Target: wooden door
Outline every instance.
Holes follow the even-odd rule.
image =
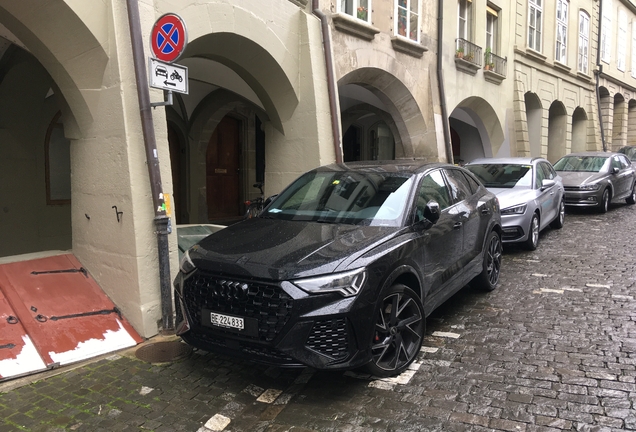
[[[173,199],[172,208],[177,224],[181,224],[185,222],[182,219],[182,206],[183,204],[181,190],[181,145],[178,132],[172,124],[168,123],[168,139],[171,163],[173,190]]]
[[[241,122],[231,117],[226,116],[220,122],[212,135],[208,145],[206,157],[206,181],[208,216],[209,221],[227,218],[234,218],[240,215],[239,165],[240,157],[239,134]]]

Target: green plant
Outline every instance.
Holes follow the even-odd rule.
[[[461,58],[463,57],[464,53],[464,48],[462,47],[458,47],[456,51],[456,57]]]
[[[491,48],[487,47],[485,51],[484,58],[484,69],[489,70],[493,70],[495,69],[495,65],[493,56],[494,56],[492,53]]]

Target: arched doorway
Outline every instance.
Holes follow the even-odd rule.
[[[433,140],[423,140],[421,136],[428,132],[424,118],[409,88],[395,76],[384,70],[373,67],[366,67],[350,71],[338,81],[338,89],[343,135],[343,148],[346,158],[357,158],[361,160],[413,158],[429,158],[433,160],[438,158],[437,147]],[[426,144],[417,146],[419,142]],[[405,113],[410,114],[406,118]]]
[[[559,159],[566,154],[566,145],[567,117],[565,107],[560,101],[554,101],[551,105],[549,111],[548,134],[548,145],[547,158],[551,163],[555,163]]]
[[[221,120],[215,129],[208,143],[206,154],[206,183],[208,218],[211,222],[236,218],[242,214],[242,209],[240,205],[240,189],[241,133],[242,121],[226,114]]]
[[[541,140],[542,122],[542,108],[541,103],[537,95],[533,93],[527,92],[524,97],[526,112],[528,134],[530,154],[533,157],[538,157],[542,156]]]
[[[627,103],[623,95],[617,92],[614,97],[613,114],[612,131],[611,135],[612,139],[611,149],[615,151],[625,145],[627,141],[627,120],[628,118]]]
[[[574,111],[572,118],[572,129],[571,148],[571,152],[582,152],[587,150],[587,132],[586,128],[587,122],[587,114],[583,108],[577,107]]]
[[[450,115],[449,120],[453,153],[453,159],[456,164],[462,165],[478,158],[495,156],[500,151],[505,151],[502,147],[504,140],[503,130],[497,114],[491,105],[481,97],[469,97],[459,103]]]

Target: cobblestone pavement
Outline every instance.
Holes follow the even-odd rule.
[[[351,373],[325,373],[308,369],[288,370],[262,367],[196,351],[181,362],[153,366],[128,353],[116,355],[16,388],[0,386],[0,431],[131,431],[135,430],[207,432],[212,431],[466,431],[593,431],[636,430],[636,267],[633,250],[636,227],[636,206],[618,205],[604,215],[585,212],[568,212],[564,229],[542,232],[539,248],[534,253],[511,247],[505,251],[500,286],[492,293],[474,292],[467,286],[428,319],[427,335],[422,352],[413,368],[396,379],[378,380]]]

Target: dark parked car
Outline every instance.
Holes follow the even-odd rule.
[[[566,206],[594,207],[602,213],[607,212],[610,202],[617,202],[624,199],[628,204],[636,204],[636,175],[635,170],[628,159],[624,154],[605,152],[582,152],[566,155],[555,163],[554,167],[563,179],[565,190],[565,202]]]
[[[205,350],[281,366],[309,366],[319,369],[352,369],[364,366],[376,376],[390,376],[402,372],[417,357],[425,331],[425,318],[437,307],[468,283],[491,291],[497,286],[501,266],[500,215],[497,199],[466,170],[446,164],[390,161],[374,163],[335,164],[315,169],[301,176],[272,201],[260,215],[222,229],[194,245],[184,256],[174,284],[178,334],[189,344]]]
[[[565,220],[564,189],[561,179],[557,174],[548,160],[538,157],[509,157],[507,158],[482,158],[470,162],[466,168],[475,174],[489,190],[497,195],[502,209],[503,243],[520,243],[530,250],[535,250],[538,245],[540,231],[549,226],[558,229],[562,228]]]

